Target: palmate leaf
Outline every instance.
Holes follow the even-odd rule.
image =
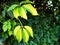
[[[28,26],[24,26],[24,28],[23,28],[20,26],[16,26],[14,30],[14,35],[18,41],[19,42],[21,42],[22,38],[24,42],[28,43],[29,39],[29,34],[32,38],[33,37],[33,33],[32,28]]]
[[[23,7],[20,7],[19,9],[18,7],[19,15],[20,16],[23,18],[27,20],[27,17],[26,12]]]
[[[34,16],[37,16],[38,14],[35,8],[30,4],[27,4],[23,5],[23,8],[27,10],[29,12]]]
[[[26,30],[31,37],[33,37],[33,32],[31,27],[29,26],[24,26]]]
[[[22,34],[24,42],[26,42],[27,43],[29,39],[29,36],[26,30],[23,28],[23,33],[22,31],[23,35]]]
[[[14,9],[19,5],[15,4],[13,5],[11,5],[8,9],[7,11],[10,11]]]
[[[15,27],[14,31],[14,35],[18,41],[19,42],[21,42],[22,38],[22,31],[20,26],[16,26],[18,27]]]

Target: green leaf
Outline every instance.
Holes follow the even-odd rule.
[[[29,39],[29,36],[26,30],[24,28],[23,31],[23,38],[24,42],[26,42],[27,43]]]
[[[14,17],[17,19],[19,15],[18,8],[17,8],[13,10]]]
[[[24,26],[26,30],[29,34],[32,38],[33,36],[33,32],[31,27],[29,26]]]
[[[23,8],[27,10],[29,12],[34,16],[37,16],[38,14],[35,8],[30,4],[27,4],[23,5]]]
[[[8,9],[7,11],[10,11],[14,9],[19,5],[15,4],[13,5],[11,5]]]
[[[2,27],[4,32],[6,32],[8,28],[7,26],[7,22],[4,22],[3,27]]]
[[[11,24],[10,20],[7,20],[7,21],[3,23],[3,27],[2,27],[4,32],[6,32],[6,31],[11,29]]]
[[[14,28],[17,23],[13,20],[11,22],[12,27]]]
[[[60,0],[58,0],[59,1],[60,3]]]
[[[18,30],[16,36],[16,37],[19,43],[20,41],[21,43],[22,37],[22,30]]]
[[[11,36],[13,34],[11,30],[8,30],[9,36]]]
[[[18,27],[15,27],[14,31],[14,35],[18,41],[19,42],[21,42],[22,38],[22,31],[20,26],[16,26]]]
[[[7,22],[8,31],[9,30],[11,29],[11,23],[9,19]]]
[[[21,7],[17,10],[19,10],[19,16],[20,16],[25,19],[27,20],[26,12],[23,7]]]

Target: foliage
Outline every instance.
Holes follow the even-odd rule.
[[[8,20],[3,22],[3,26],[2,26],[3,32],[7,32],[9,34],[10,37],[12,35],[16,37],[17,40],[18,40],[18,42],[21,42],[22,41],[22,38],[24,42],[26,42],[27,43],[29,41],[29,35],[31,35],[31,37],[33,37],[33,31],[32,31],[32,28],[30,26],[23,26],[22,22],[20,20],[18,17],[21,16],[23,18],[27,20],[27,16],[26,16],[26,13],[27,11],[26,10],[29,10],[29,12],[31,12],[32,15],[38,15],[38,13],[37,13],[36,9],[31,4],[24,4],[24,5],[21,4],[26,3],[31,1],[27,1],[25,2],[24,0],[23,2],[20,2],[20,5],[17,4],[15,4],[9,7],[7,10],[9,12],[9,11],[12,11],[15,18],[19,21],[19,24],[18,24],[19,26],[16,26],[15,29],[12,29],[12,26],[11,26],[11,19]],[[26,7],[28,7],[26,8]],[[31,9],[31,8],[33,8]],[[32,10],[34,10],[32,11]],[[33,11],[35,11],[33,12]],[[29,31],[29,30],[31,30]],[[29,5],[30,5],[30,6]],[[17,24],[17,23],[16,23]],[[20,25],[19,24],[20,24]],[[13,31],[12,31],[13,30]],[[30,32],[31,31],[31,32]]]
[[[60,12],[59,14],[60,10],[60,0],[34,0],[32,1],[34,2],[30,2],[33,0],[29,1],[27,0],[28,1],[16,0],[10,0],[8,1],[6,0],[6,2],[0,1],[1,2],[2,2],[0,5],[2,10],[1,11],[2,13],[0,15],[0,31],[1,29],[0,34],[1,35],[0,38],[4,39],[4,44],[9,45],[59,45],[60,39]],[[37,14],[35,10],[37,10],[39,15],[39,17]],[[10,8],[8,11],[9,6]],[[21,9],[22,11],[23,12],[20,11]],[[24,12],[23,14],[21,13]],[[17,28],[18,25],[18,30]],[[36,13],[36,17],[35,15]],[[33,28],[33,32],[32,30]],[[15,31],[15,35],[14,33]],[[27,34],[27,38],[26,36]],[[19,35],[20,34],[22,35]],[[34,38],[31,38],[32,37]],[[18,43],[19,42],[21,43]],[[29,43],[26,43],[27,42]]]

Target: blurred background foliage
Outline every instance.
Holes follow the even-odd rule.
[[[8,33],[6,32],[5,34],[2,29],[3,22],[10,19],[12,24],[13,30],[14,28],[14,26],[17,22],[19,24],[17,20],[13,17],[12,12],[8,12],[7,14],[7,10],[10,5],[17,3],[17,4],[22,1],[24,0],[0,0],[0,45],[60,45],[60,0],[29,0],[34,2],[33,6],[37,9],[37,10],[39,14],[39,16],[34,17],[36,16],[31,16],[31,15],[29,12],[27,16],[28,16],[28,21],[27,21],[23,19],[21,19],[23,24],[26,25],[28,25],[32,27],[33,29],[34,35],[34,39],[30,38],[29,42],[27,43],[29,44],[24,43],[23,41],[20,43],[18,43],[16,39],[12,36],[9,37]],[[25,22],[25,23],[24,24],[24,22]]]

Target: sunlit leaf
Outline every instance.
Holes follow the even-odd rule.
[[[22,30],[18,30],[16,34],[16,37],[19,43],[22,39]]]
[[[18,27],[15,27],[14,31],[14,35],[18,41],[19,42],[21,42],[22,38],[22,31],[20,27],[21,26],[16,26]]]
[[[24,42],[26,42],[27,43],[29,39],[29,36],[26,30],[24,28],[23,31],[23,38]]]
[[[29,26],[25,26],[26,31],[28,32],[31,37],[33,37],[33,31],[31,27]]]
[[[58,0],[59,1],[60,3],[60,0]]]
[[[27,4],[23,5],[23,8],[27,10],[29,12],[34,16],[38,15],[38,14],[35,8],[30,4]]]
[[[21,8],[18,8],[19,12],[19,16],[20,16],[25,19],[27,20],[27,17],[26,12],[23,7],[19,7]]]
[[[17,4],[13,4],[15,5],[11,5],[7,11],[8,11],[12,10],[18,6]]]
[[[15,18],[18,18],[19,15],[18,8],[17,8],[13,10],[13,14]]]

